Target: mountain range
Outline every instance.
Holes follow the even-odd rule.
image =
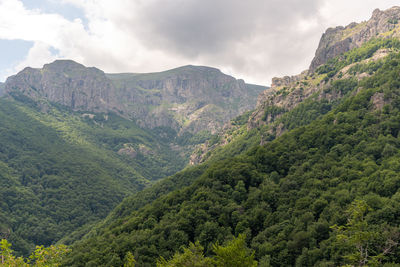
[[[246,84],[213,68],[206,67],[188,66],[160,73],[138,74],[107,74],[96,68],[89,68],[70,60],[58,60],[39,69],[26,68],[17,74],[8,78],[1,86],[2,104],[0,119],[2,148],[0,161],[4,169],[3,186],[1,192],[3,207],[0,211],[2,218],[0,232],[11,240],[16,250],[26,255],[37,244],[50,245],[80,228],[85,228],[102,218],[125,197],[150,186],[154,181],[175,173],[185,167],[193,146],[202,142],[214,134],[230,119],[247,109],[255,108],[257,94],[267,87]]]
[[[0,110],[0,165],[1,233],[15,244],[14,249],[27,255],[35,244],[69,244],[72,251],[62,261],[63,266],[126,266],[134,261],[140,266],[233,266],[231,262],[244,266],[396,266],[400,263],[400,178],[399,174],[400,90],[400,7],[394,7],[384,11],[375,10],[370,20],[329,29],[323,34],[310,68],[298,75],[273,79],[271,88],[247,84],[210,67],[187,66],[164,72],[147,74],[107,74],[95,68],[88,68],[69,60],[56,61],[38,69],[27,68],[8,79],[3,86]]]
[[[224,74],[219,70],[214,68],[198,66],[186,66],[164,72],[143,74],[126,73],[118,74],[107,74],[96,68],[89,68],[70,60],[58,60],[52,63],[47,64],[41,69],[26,68],[16,75],[8,78],[4,86],[4,94],[11,94],[15,91],[37,101],[44,100],[60,104],[76,111],[105,112],[113,112],[125,118],[134,120],[140,126],[151,129],[158,128],[169,128],[177,134],[194,133],[204,130],[214,133],[226,122],[243,112],[254,108],[255,100],[260,92],[264,91],[267,87],[247,84],[230,76]]]
[[[397,245],[399,234],[399,177],[396,172],[399,159],[398,131],[399,99],[400,43],[396,34],[399,29],[400,8],[395,7],[385,11],[375,11],[370,21],[337,28],[335,35],[350,38],[365,32],[375,32],[353,47],[347,47],[340,51],[333,47],[341,47],[341,38],[326,40],[332,29],[328,29],[324,35],[310,69],[299,75],[273,79],[272,88],[260,94],[255,110],[231,120],[217,136],[200,145],[195,153],[202,163],[180,172],[139,193],[127,198],[105,219],[73,246],[73,253],[66,263],[73,265],[85,264],[116,266],[123,265],[125,253],[132,253],[140,266],[153,266],[161,258],[170,259],[170,264],[158,266],[178,266],[193,259],[213,258],[215,254],[213,244],[221,244],[241,234],[246,234],[246,243],[260,266],[317,266],[362,265],[368,262],[372,265],[398,264],[399,249]],[[198,241],[200,252],[189,247],[189,243]],[[360,254],[359,247],[366,249]],[[369,27],[378,24],[378,29]],[[384,27],[375,21],[385,23]]]

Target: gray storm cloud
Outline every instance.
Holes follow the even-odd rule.
[[[27,10],[19,0],[0,0],[0,23],[13,26],[0,28],[0,38],[32,41],[36,44],[31,48],[26,58],[15,67],[15,71],[28,65],[39,67],[54,57],[73,59],[90,66],[96,66],[107,72],[150,72],[163,70],[189,64],[206,65],[219,68],[227,73],[250,82],[269,84],[273,76],[297,74],[309,66],[322,34],[327,28],[368,19],[375,8],[385,9],[398,4],[398,0],[207,0],[63,0],[60,6],[70,4],[82,11],[84,19],[69,20],[56,13],[52,14],[37,10]],[[60,52],[56,55],[48,54],[50,46]]]
[[[150,1],[139,6],[135,23],[140,23],[141,27],[138,33],[144,42],[148,45],[165,49],[166,45],[171,49],[189,56],[197,56],[204,53],[212,53],[221,52],[232,47],[232,44],[245,42],[257,36],[274,36],[277,32],[284,35],[286,31],[291,31],[299,20],[306,20],[315,17],[322,1],[316,0],[262,1],[251,0],[247,1],[239,0],[167,0],[165,1]]]
[[[308,61],[316,46],[321,30],[318,23],[310,24],[318,19],[318,11],[324,2],[320,0],[288,0],[284,1],[272,0],[267,1],[255,0],[199,0],[149,0],[147,1],[137,1],[132,6],[132,16],[117,19],[122,27],[126,28],[147,47],[157,50],[167,51],[181,57],[185,57],[189,63],[192,60],[220,66],[225,66],[235,72],[248,73],[260,73],[260,68],[267,72],[279,72],[285,68],[288,72],[295,71],[289,59],[304,58],[304,53],[308,52]],[[313,39],[307,38],[310,34],[318,37]],[[309,24],[305,29],[303,26]]]

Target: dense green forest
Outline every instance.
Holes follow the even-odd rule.
[[[48,246],[59,240],[79,227],[95,222],[104,217],[125,197],[150,185],[152,181],[176,172],[184,166],[184,161],[164,143],[151,133],[139,128],[132,122],[111,114],[93,114],[89,116],[47,103],[38,103],[20,95],[14,95],[14,100],[0,98],[0,200],[0,238],[8,238],[17,252],[26,255],[30,253],[36,244]],[[127,146],[135,152],[134,157],[118,153],[120,149]]]
[[[259,136],[269,131],[268,126],[246,132],[235,141],[219,151],[229,152],[223,156],[214,155],[205,164],[187,169],[149,189],[127,199],[118,206],[103,223],[99,224],[81,241],[72,246],[72,252],[64,264],[70,266],[122,266],[126,255],[132,254],[139,266],[153,266],[161,259],[171,263],[185,253],[199,251],[193,243],[204,249],[204,256],[216,257],[215,244],[225,244],[241,234],[246,236],[246,245],[255,252],[254,259],[262,266],[309,266],[368,265],[400,264],[399,232],[400,204],[400,175],[399,133],[400,129],[400,56],[397,52],[397,41],[389,41],[382,46],[380,41],[374,41],[359,49],[351,51],[347,55],[365,55],[354,59],[350,56],[345,56],[331,61],[317,71],[327,77],[328,90],[340,91],[342,98],[334,103],[312,99],[278,119],[287,123],[288,132],[260,146]],[[373,54],[368,51],[390,46],[393,53],[378,62],[380,68],[376,68],[370,63],[358,63],[353,66],[353,71],[369,69],[369,76],[361,80],[345,77],[330,81],[332,77],[339,74],[336,65],[341,67],[367,59]]]

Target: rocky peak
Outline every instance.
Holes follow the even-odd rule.
[[[388,37],[400,36],[400,29],[399,25],[400,19],[400,7],[392,7],[392,8],[382,11],[378,9],[374,10],[371,19],[367,21],[359,23],[354,22],[345,27],[340,26],[335,28],[329,28],[322,36],[314,58],[310,66],[310,72],[314,71],[319,66],[325,64],[328,60],[348,51],[354,48],[359,47],[364,43],[375,37],[389,38]]]
[[[52,63],[44,65],[43,69],[26,68],[18,74],[8,78],[5,85],[5,93],[10,94],[15,91],[17,91],[33,99],[44,99],[64,105],[76,110],[105,111],[112,110],[116,111],[115,102],[115,98],[113,94],[113,86],[102,71],[96,68],[88,68],[71,60],[57,60]]]
[[[305,71],[298,75],[272,79],[272,84],[271,89],[260,94],[258,100],[256,109],[250,117],[248,124],[249,129],[265,124],[271,123],[276,115],[268,117],[266,110],[274,110],[274,113],[285,112],[290,110],[309,97],[318,93],[320,98],[324,98],[329,100],[342,97],[340,94],[336,95],[324,94],[320,92],[328,85],[323,76],[314,71],[319,66],[326,63],[330,59],[336,57],[352,49],[360,47],[365,43],[375,37],[382,38],[400,38],[400,7],[393,7],[383,11],[378,9],[374,10],[371,18],[367,21],[359,23],[354,22],[345,27],[341,26],[327,29],[320,41],[315,57],[312,62],[309,70]],[[368,73],[349,74],[352,64],[343,68],[341,71],[343,78],[350,77],[355,77],[358,79],[368,76]],[[383,49],[379,49],[371,57],[364,61],[378,60],[388,55],[391,50]],[[379,108],[381,102],[379,97],[374,100]],[[339,74],[332,78],[333,80],[342,78]]]
[[[35,100],[42,99],[58,103],[76,110],[95,112],[106,112],[113,111],[125,117],[133,119],[142,126],[147,128],[168,127],[180,133],[188,131],[194,133],[204,130],[215,132],[227,121],[245,111],[255,107],[257,97],[266,87],[245,84],[243,80],[238,80],[214,68],[190,65],[162,72],[140,74],[136,73],[106,74],[97,68],[84,66],[71,60],[57,60],[52,63],[44,65],[42,69],[26,68],[18,74],[8,78],[5,85],[5,94],[21,93]]]

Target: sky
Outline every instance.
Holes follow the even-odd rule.
[[[0,82],[28,66],[38,68],[57,59],[71,59],[88,66],[94,66],[108,73],[123,72],[157,72],[185,65],[201,65],[219,68],[225,73],[252,83],[270,85],[272,77],[298,74],[310,65],[321,36],[327,28],[368,20],[376,8],[383,10],[400,4],[400,0],[236,0],[0,0]]]

